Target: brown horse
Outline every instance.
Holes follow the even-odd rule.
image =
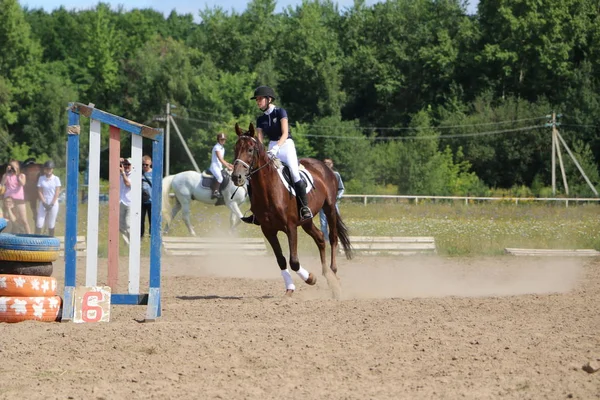
[[[309,158],[302,158],[299,163],[311,173],[313,189],[307,193],[308,204],[314,216],[322,207],[325,212],[330,229],[331,261],[330,268],[326,267],[326,246],[323,233],[314,225],[312,219],[300,221],[297,201],[280,179],[275,161],[268,156],[264,146],[255,136],[254,125],[250,124],[248,131],[242,131],[237,123],[235,128],[238,138],[235,148],[235,158],[232,179],[235,185],[242,186],[251,178],[251,188],[250,192],[251,210],[260,224],[263,233],[273,249],[286,286],[286,295],[290,296],[295,289],[290,273],[287,269],[286,260],[277,236],[278,231],[284,232],[288,238],[290,253],[289,265],[308,285],[316,284],[316,277],[304,269],[300,264],[297,251],[298,236],[296,227],[301,226],[314,240],[319,250],[322,267],[322,273],[326,278],[335,298],[339,298],[342,292],[337,278],[336,257],[339,237],[347,258],[352,258],[352,250],[347,229],[336,209],[337,181],[332,171],[321,161]]]
[[[21,174],[22,173],[26,175],[26,183],[24,189],[24,195],[25,201],[29,202],[33,217],[33,220],[36,221],[37,213],[38,191],[37,185],[39,177],[43,172],[43,164],[36,163],[30,159],[20,163]],[[6,171],[6,166],[9,164],[2,164],[0,167],[0,178]]]

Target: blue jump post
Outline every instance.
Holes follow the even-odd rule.
[[[99,211],[100,164],[102,124],[109,125],[109,185],[108,252],[108,284],[111,288],[111,304],[124,305],[147,305],[145,321],[155,321],[161,314],[161,270],[162,218],[161,213],[162,203],[163,139],[162,130],[140,124],[81,103],[69,103],[68,110],[67,183],[66,200],[65,256],[65,282],[62,321],[71,321],[74,316],[74,294],[76,285],[77,265],[76,248],[78,224],[78,207],[80,144],[80,115],[90,119],[89,155],[87,159],[89,172],[88,185],[87,245],[85,286],[97,286]],[[128,293],[123,294],[114,293],[117,285],[119,254],[119,232],[118,228],[119,206],[119,160],[121,156],[120,138],[122,132],[131,136],[131,154],[133,169],[130,177],[132,202],[130,209],[131,220],[130,228]],[[147,293],[141,293],[139,289],[140,275],[140,247],[141,185],[142,143],[143,139],[152,139],[152,156],[153,160],[152,211],[150,242],[149,288]]]

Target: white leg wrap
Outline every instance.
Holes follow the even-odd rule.
[[[295,290],[295,286],[293,282],[293,280],[290,273],[288,269],[286,269],[281,271],[282,277],[283,277],[286,288],[286,290]]]
[[[297,272],[298,276],[304,281],[306,281],[309,277],[309,272],[302,267],[300,266],[298,271]]]

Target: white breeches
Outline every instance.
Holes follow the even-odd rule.
[[[43,202],[39,202],[38,207],[36,224],[36,228],[41,229],[43,228],[46,222],[48,229],[54,229],[56,224],[57,217],[59,209],[59,204],[57,201],[50,210],[46,210],[43,206]]]
[[[210,168],[210,170],[213,175],[219,183],[222,183],[223,179],[222,170],[222,166],[218,164],[214,163],[211,163]]]
[[[290,172],[293,182],[297,182],[301,180],[299,173],[298,162],[294,141],[288,138],[280,149],[277,155],[278,158],[289,167]],[[269,149],[271,149],[278,141],[269,141]]]

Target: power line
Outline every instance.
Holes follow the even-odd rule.
[[[497,134],[508,133],[531,130],[545,128],[543,125],[534,125],[532,126],[503,130],[461,134],[445,135],[418,136],[398,137],[395,136],[391,137],[376,137],[354,136],[319,135],[309,134],[302,135],[308,137],[329,138],[338,139],[361,140],[365,139],[374,141],[381,140],[431,140],[440,139],[461,138],[470,137],[485,136]]]
[[[416,130],[439,129],[455,129],[482,126],[500,125],[505,124],[546,119],[545,115],[544,117],[540,117],[512,120],[508,120],[495,122],[471,124],[457,125],[426,127],[375,127],[353,126],[343,127],[345,126],[333,126],[299,123],[295,123],[298,124],[319,128],[342,129],[371,130],[388,131]]]
[[[389,136],[369,137],[365,136],[350,136],[328,135],[306,134],[302,136],[308,137],[325,138],[351,140],[361,140],[365,139],[374,141],[381,140],[425,140],[442,139],[459,138],[483,136],[498,134],[532,130],[535,129],[544,128],[544,125],[534,125],[530,126],[518,128],[491,131],[468,133],[463,134],[443,135],[419,136],[409,136],[405,137]],[[174,118],[202,123],[209,125],[219,125],[219,123],[188,117],[173,116]],[[439,127],[429,127],[428,129],[434,130],[439,129]],[[491,123],[482,125],[487,125],[496,124],[498,123]]]
[[[370,130],[388,131],[419,130],[424,130],[431,129],[431,127],[382,127],[360,126],[351,126],[347,127],[341,126],[321,125],[299,122],[295,122],[294,125],[300,125],[318,128],[343,129]],[[506,120],[494,122],[442,126],[436,126],[435,129],[456,129],[474,127],[498,125],[519,123],[520,122],[533,121],[547,119],[547,116],[540,116],[540,117]],[[212,116],[222,117],[222,114],[209,112],[181,107],[188,111],[189,111]],[[190,116],[189,119],[194,121],[210,123],[209,121],[193,119]],[[186,119],[183,117],[179,117],[177,118]]]
[[[574,127],[581,127],[592,128],[596,128],[599,126],[595,125],[591,125],[573,124],[561,124],[561,126]]]

